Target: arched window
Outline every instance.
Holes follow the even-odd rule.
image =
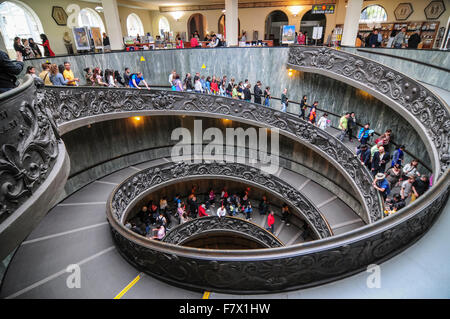
[[[161,17],[159,20],[159,28],[158,30],[160,35],[162,36],[163,34],[163,32],[170,32],[170,26],[169,22],[166,17]]]
[[[133,13],[131,13],[127,18],[127,28],[128,36],[144,35],[144,28],[142,23],[141,20],[137,14]]]
[[[87,26],[88,27],[98,27],[100,28],[102,33],[105,32],[105,28],[102,20],[98,13],[94,10],[89,8],[85,8],[81,10],[80,11],[78,17],[78,23],[79,27]]]
[[[360,16],[360,20],[359,22],[363,23],[380,22],[387,21],[387,14],[384,8],[378,5],[369,5],[362,11]]]
[[[37,42],[41,42],[40,38],[40,34],[44,32],[42,25],[37,15],[33,11],[33,10],[26,5],[18,1],[6,1],[0,4],[0,27],[4,40],[7,49],[13,50],[13,42],[15,37],[17,36],[21,38],[32,38]]]

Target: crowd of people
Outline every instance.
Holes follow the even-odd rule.
[[[44,50],[44,56],[49,57],[55,56],[55,53],[51,50],[48,38],[45,34],[41,34],[40,36],[42,43],[35,42],[33,38],[25,38],[15,37],[13,46],[15,51],[17,55],[17,59],[24,59],[39,58],[43,57],[42,53],[39,46],[42,46]]]
[[[390,34],[387,42],[385,47],[390,48],[406,48],[415,49],[420,48],[421,38],[418,32],[414,32],[408,37],[406,33],[407,30],[404,26],[400,31],[394,30]],[[361,34],[357,36],[355,44],[356,47],[370,47],[374,48],[377,47],[381,47],[383,40],[380,30],[375,28],[373,31],[363,38]]]
[[[126,222],[125,226],[133,232],[151,239],[162,240],[171,227],[172,217],[181,224],[185,223],[193,219],[209,216],[216,216],[220,218],[227,216],[244,218],[250,222],[254,213],[250,197],[251,188],[247,188],[240,194],[237,193],[229,194],[227,188],[223,188],[219,197],[212,188],[202,202],[199,199],[200,196],[196,195],[196,187],[193,185],[190,195],[183,201],[179,193],[173,198],[173,205],[168,204],[167,197],[163,197],[159,200],[159,204],[150,199],[147,205],[141,207],[140,211],[134,216]],[[274,211],[270,209],[270,205],[267,196],[263,195],[258,206],[258,213],[261,215],[267,215],[266,220],[267,230],[274,233],[275,225]],[[281,209],[281,220],[289,227],[291,213],[288,205],[284,203]]]
[[[356,154],[363,165],[369,169],[374,179],[372,184],[375,189],[379,191],[384,201],[386,215],[392,214],[405,206],[424,194],[431,185],[431,181],[427,175],[422,175],[418,170],[419,161],[415,158],[409,163],[404,163],[405,153],[405,146],[401,145],[395,148],[391,156],[391,150],[392,130],[388,129],[374,141],[374,145],[371,148],[368,144],[374,132],[370,127],[370,123],[366,123],[358,132],[357,137],[359,143]],[[339,120],[339,128],[341,131],[338,137],[343,142],[346,136],[351,142],[353,136],[352,129],[356,127],[355,113],[348,112]]]
[[[139,89],[141,89],[140,83],[143,83],[146,88],[150,89],[141,72],[131,73],[130,69],[126,67],[122,75],[118,70],[107,69],[104,71],[98,67],[93,68],[85,68],[84,71],[85,72],[83,85],[88,86],[121,87],[129,87]],[[35,67],[31,66],[27,67],[26,73],[33,77],[42,80],[45,85],[72,86],[79,86],[81,81],[80,78],[76,77],[71,69],[71,63],[67,61],[60,65],[48,63],[47,62],[42,64],[42,70],[37,76]]]
[[[221,47],[225,45],[225,44],[220,35],[216,35],[215,33],[210,33],[212,34],[206,34],[203,40],[203,42],[208,42],[207,47]],[[191,48],[201,48],[202,46],[200,38],[198,31],[194,31],[191,35],[191,38],[189,42]],[[181,34],[177,34],[175,38],[176,38],[176,48],[178,49],[185,48],[185,44],[182,39],[180,35]]]

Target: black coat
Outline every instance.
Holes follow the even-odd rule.
[[[12,88],[16,87],[16,79],[17,81],[16,75],[19,75],[23,69],[24,65],[23,62],[10,60],[8,55],[5,51],[0,51],[0,88]]]
[[[259,104],[261,104],[262,100],[261,98],[263,93],[261,89],[260,90],[259,86],[255,85],[254,90],[254,103]]]
[[[244,95],[244,100],[251,100],[251,93],[249,88],[245,88],[243,91]]]
[[[411,35],[408,40],[408,48],[412,48],[416,49],[421,41],[421,37],[416,33],[415,33]]]
[[[389,162],[389,155],[386,151],[381,159],[380,154],[380,152],[378,151],[374,153],[372,160],[372,168],[378,171],[384,171],[386,167],[386,163]],[[384,163],[381,162],[384,161]]]

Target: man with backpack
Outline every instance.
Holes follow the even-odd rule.
[[[142,72],[137,72],[139,73],[135,73],[131,74],[129,82],[129,86],[132,88],[142,89],[139,86],[140,82],[144,83],[144,84],[149,91],[150,89],[143,76]]]
[[[363,128],[360,129],[358,136],[358,140],[359,140],[361,144],[367,144],[371,136],[372,136],[374,132],[375,131],[370,129],[370,124],[368,123],[366,123]]]

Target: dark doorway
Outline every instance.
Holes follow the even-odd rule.
[[[206,34],[206,19],[202,14],[198,13],[192,15],[191,16],[188,21],[188,39],[191,39],[193,33],[196,31],[200,34],[199,35],[200,40],[203,40]]]
[[[280,44],[281,34],[281,27],[284,25],[288,25],[289,22],[288,17],[283,11],[277,10],[270,13],[267,17],[265,23],[265,31],[264,40],[273,40],[275,46]]]
[[[304,33],[307,32],[307,44],[312,44],[310,45],[316,44],[316,40],[313,40],[313,33],[314,27],[319,26],[323,27],[322,31],[322,35],[321,39],[318,39],[317,42],[318,46],[323,44],[326,24],[326,18],[325,14],[312,14],[312,9],[311,11],[306,12],[302,18],[300,25],[300,31]]]
[[[226,32],[225,18],[225,14],[222,14],[219,19],[218,22],[218,34],[220,34],[226,37],[226,34],[223,32]],[[238,19],[238,36],[239,38],[241,33],[240,26],[240,19]]]

